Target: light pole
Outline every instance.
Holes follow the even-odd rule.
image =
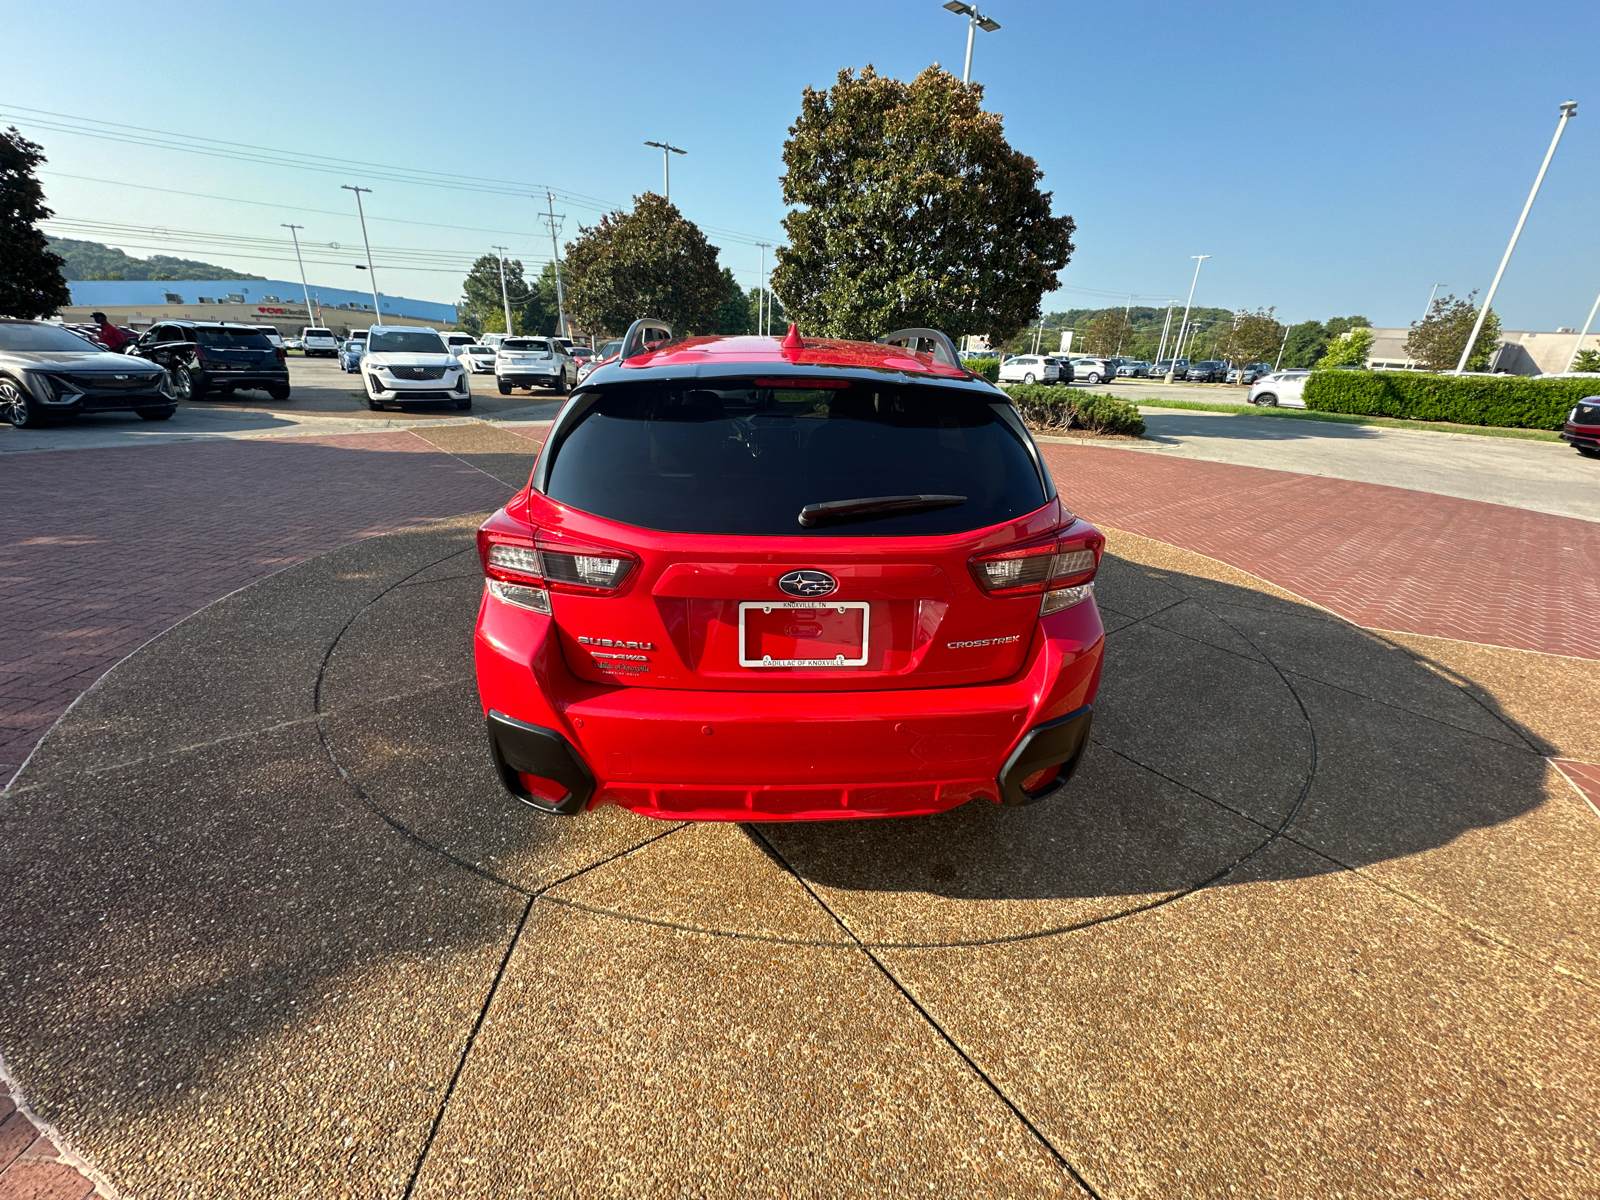
[[[552,240],[552,247],[557,289],[558,307],[558,325],[560,337],[568,337],[568,331],[564,311],[564,293],[556,230],[556,216],[553,212],[553,196],[547,188],[547,219]],[[565,214],[559,215],[564,219]]]
[[[1174,305],[1169,303],[1165,318],[1156,360],[1157,364],[1165,357],[1165,349],[1170,329],[1170,321]]]
[[[1600,296],[1597,296],[1596,302],[1591,311],[1581,333],[1579,334],[1563,373],[1570,373],[1583,341],[1588,334],[1597,312],[1600,311]]]
[[[670,163],[669,152],[683,155],[688,152],[663,142],[647,141],[645,145],[661,149],[663,154],[664,180],[664,199],[670,201]]]
[[[1432,287],[1429,300],[1424,310],[1423,319],[1425,321],[1431,313],[1432,306],[1438,290],[1440,288],[1448,285],[1444,283],[1435,283]]]
[[[772,244],[762,243],[756,243],[761,249],[761,263],[760,274],[758,278],[758,310],[757,333],[763,336],[767,334],[769,325],[768,306],[766,295],[765,251]]]
[[[959,0],[949,0],[942,6],[951,12],[968,17],[969,23],[963,79],[963,84],[969,84],[975,35],[975,31],[980,28],[987,32],[999,31],[1000,27],[998,23],[983,15],[974,7]]]
[[[498,251],[500,274],[506,331],[506,335],[511,336],[514,332],[512,328],[511,315],[505,273],[505,264],[504,255],[507,248],[503,246],[491,246]]]
[[[280,227],[290,228],[293,239],[302,280],[303,290],[305,297],[308,321],[313,320],[311,300],[296,232],[302,226],[291,224],[284,224]]]
[[[1184,327],[1188,322],[1194,293],[1203,261],[1212,256],[1208,255],[1195,255],[1190,257],[1197,261],[1196,269],[1189,294],[1179,335],[1179,348],[1181,349]],[[1173,360],[1163,382],[1170,384],[1174,381],[1174,371],[1173,367],[1180,354],[1175,352]]]
[[[1559,106],[1558,126],[1492,283],[1479,312],[1473,328],[1454,373],[1459,376],[1463,373],[1486,318],[1499,283],[1507,266],[1567,122],[1577,113],[1577,101],[1566,101]]]
[[[355,195],[357,202],[367,260],[367,264],[374,302],[374,324],[382,325],[381,305],[370,249],[370,244],[364,222],[364,212],[360,197],[362,193],[370,193],[371,189],[348,185],[341,185],[342,190],[351,190]]]
[[[1274,365],[1274,374],[1278,371],[1281,366],[1281,361],[1286,349],[1286,345],[1289,334],[1292,327],[1288,322],[1285,322],[1285,333],[1282,342],[1280,346],[1280,350]]]

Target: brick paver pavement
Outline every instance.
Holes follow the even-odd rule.
[[[0,1200],[84,1200],[95,1193],[95,1185],[70,1162],[62,1161],[59,1150],[8,1097],[0,1095]]]
[[[506,486],[407,431],[338,436],[182,443],[147,447],[7,456],[0,477],[0,788],[6,784],[59,714],[105,671],[146,640],[212,601],[278,570],[360,538],[447,516],[497,507],[508,495]]]
[[[1090,520],[1193,550],[1253,573],[1364,626],[1571,656],[1600,658],[1600,628],[1592,618],[1600,608],[1600,524],[1394,487],[1196,460],[1168,459],[1093,446],[1053,442],[1042,447],[1065,503]]]
[[[1594,764],[1568,759],[1555,758],[1550,761],[1584,798],[1596,815],[1600,818],[1600,764]]]

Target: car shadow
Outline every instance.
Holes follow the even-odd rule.
[[[1191,413],[1180,411],[1142,412],[1146,425],[1145,442],[1178,446],[1186,438],[1225,438],[1236,441],[1277,442],[1312,440],[1369,441],[1383,437],[1383,431],[1377,427],[1319,420],[1315,418],[1288,416],[1269,416],[1257,409],[1236,413]]]

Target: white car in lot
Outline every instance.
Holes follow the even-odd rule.
[[[417,402],[453,402],[458,409],[470,409],[472,402],[470,383],[465,368],[449,350],[440,334],[430,327],[374,326],[368,332],[366,351],[359,363],[369,408],[375,410]]]
[[[501,342],[496,355],[495,370],[500,394],[508,396],[515,387],[522,387],[532,391],[535,386],[569,392],[577,383],[577,367],[558,340],[547,337],[519,337],[508,338]]]
[[[1302,408],[1306,407],[1303,397],[1303,390],[1311,371],[1304,369],[1289,369],[1264,376],[1252,385],[1248,398],[1249,403],[1264,406]]]
[[[458,355],[466,347],[476,343],[475,335],[466,332],[452,331],[442,335],[445,342],[451,353]]]
[[[301,349],[306,357],[321,356],[337,357],[340,343],[332,330],[324,327],[305,327],[300,338]]]
[[[999,372],[999,381],[1003,383],[1042,384],[1052,384],[1058,382],[1059,370],[1053,358],[1043,356],[1017,355],[1006,360],[1001,366]]]
[[[1117,377],[1117,366],[1107,359],[1088,357],[1082,357],[1071,360],[1076,380],[1094,385]]]
[[[495,370],[496,350],[493,346],[475,343],[459,347],[456,352],[457,357],[470,373],[482,373],[493,374]]]

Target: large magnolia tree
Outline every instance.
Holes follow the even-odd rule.
[[[719,310],[730,297],[730,285],[719,266],[717,248],[708,244],[703,232],[662,196],[647,193],[636,198],[632,212],[616,211],[603,216],[597,226],[580,229],[580,236],[566,247],[564,274],[568,314],[576,326],[586,331],[619,336],[635,319],[654,317],[668,322],[677,334],[713,332],[718,326]]]
[[[779,249],[772,287],[804,334],[861,338],[881,336],[899,327],[934,327],[953,335],[982,334],[997,346],[1039,317],[1041,297],[1058,286],[1057,274],[1073,253],[1071,217],[1051,215],[1051,194],[1038,189],[1042,174],[1034,160],[1007,144],[1000,115],[981,111],[982,89],[933,66],[909,83],[878,76],[870,65],[858,75],[846,68],[830,90],[804,90],[800,114],[784,147],[783,198],[793,209],[784,219],[789,244]]]
[[[36,225],[53,214],[45,204],[43,191],[34,171],[45,160],[40,146],[26,139],[14,128],[0,132],[0,316],[33,319],[54,315],[58,308],[71,304],[71,296],[62,272],[63,259],[49,250],[46,236]]]
[[[1405,345],[1408,356],[1434,371],[1454,371],[1478,316],[1474,290],[1465,300],[1450,295],[1436,298],[1423,321],[1413,323]],[[1467,370],[1478,371],[1486,370],[1492,355],[1501,342],[1499,316],[1490,309],[1467,365]]]

